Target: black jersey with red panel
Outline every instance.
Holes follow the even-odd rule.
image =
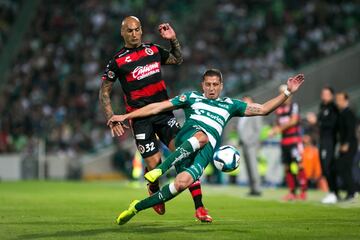
[[[142,44],[136,48],[128,48],[124,47],[110,60],[102,77],[102,80],[116,81],[116,79],[119,79],[124,93],[124,98],[126,106],[126,111],[129,112],[142,107],[151,103],[167,100],[169,98],[167,93],[166,86],[161,74],[161,64],[165,63],[169,56],[169,52],[157,45],[151,43],[147,44]]]
[[[300,120],[299,107],[297,103],[292,103],[288,105],[284,104],[282,105],[276,109],[275,113],[277,116],[277,123],[280,127],[289,123],[292,117],[296,117],[299,120]],[[301,143],[302,141],[300,129],[300,121],[299,122],[298,120],[297,124],[282,131],[282,137],[281,144],[284,145],[289,145]]]

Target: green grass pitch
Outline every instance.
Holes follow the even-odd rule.
[[[294,202],[286,203],[279,200],[286,190],[265,190],[263,198],[252,198],[246,197],[247,188],[231,187],[207,186],[203,187],[204,201],[214,219],[213,224],[206,224],[195,221],[193,205],[189,191],[185,192],[175,199],[167,203],[167,211],[165,215],[159,216],[151,209],[141,212],[125,225],[121,226],[116,225],[114,221],[119,212],[127,207],[132,199],[140,199],[146,196],[145,184],[135,187],[134,185],[115,182],[1,182],[0,186],[0,239],[145,239],[189,239],[270,239],[274,240],[283,239],[360,239],[360,202],[359,198],[355,203],[341,203],[331,206],[325,206],[318,203],[324,193],[310,191],[308,202]]]

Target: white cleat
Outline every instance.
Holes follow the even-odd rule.
[[[324,197],[321,202],[324,204],[334,204],[338,202],[337,196],[333,193],[330,193]]]

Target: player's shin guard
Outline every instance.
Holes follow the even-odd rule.
[[[295,188],[296,184],[295,177],[290,171],[289,169],[287,172],[286,170],[286,182],[290,192],[294,194],[295,194]]]
[[[193,198],[194,203],[195,205],[195,209],[197,209],[204,206],[202,202],[202,193],[201,189],[200,180],[198,180],[191,185],[190,184],[189,191],[190,191]]]
[[[161,190],[155,193],[151,196],[147,198],[142,200],[134,206],[137,211],[141,211],[143,210],[151,207],[160,203],[166,202],[167,201],[173,198],[179,193],[176,189],[174,184],[173,182],[171,183],[166,185],[161,188]]]
[[[299,186],[300,184],[301,192],[305,192],[307,189],[307,180],[305,172],[303,168],[302,168],[300,169],[299,170],[299,171],[297,175]]]
[[[178,147],[177,146],[176,150],[160,164],[157,168],[162,170],[162,174],[164,174],[172,165],[185,159],[200,148],[200,144],[196,137],[192,137],[186,141]]]

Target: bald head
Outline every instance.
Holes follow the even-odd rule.
[[[141,22],[140,21],[137,17],[133,16],[128,16],[124,18],[121,24],[121,28],[122,28],[127,25],[133,23],[135,23],[141,26]]]
[[[136,17],[134,16],[129,16],[123,19],[121,26],[121,35],[123,38],[125,43],[125,47],[131,48],[135,48],[141,45],[142,37],[141,21]]]

